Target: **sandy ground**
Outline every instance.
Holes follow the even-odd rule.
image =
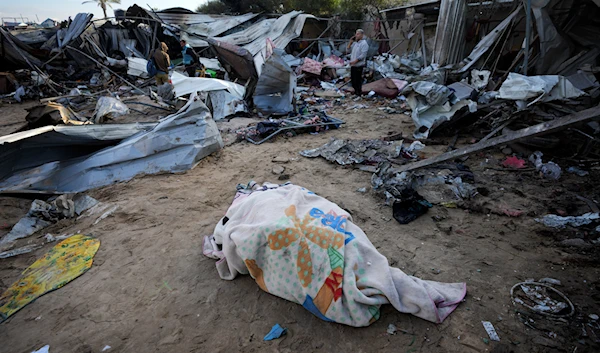
[[[544,180],[533,172],[509,172],[487,169],[503,157],[498,149],[472,156],[467,162],[475,173],[477,186],[487,191],[470,210],[438,206],[408,225],[400,225],[392,217],[392,211],[370,190],[370,173],[334,165],[322,159],[306,159],[297,152],[321,146],[331,138],[378,138],[397,131],[409,135],[413,127],[410,117],[398,114],[387,115],[372,109],[353,111],[340,110],[330,112],[348,122],[341,129],[318,134],[276,138],[274,142],[256,146],[244,142],[230,145],[186,173],[138,177],[134,180],[87,192],[102,202],[119,208],[110,216],[93,225],[99,215],[58,222],[25,242],[34,242],[47,233],[56,235],[82,232],[102,240],[91,270],[60,289],[38,299],[0,325],[0,352],[5,353],[25,353],[49,344],[51,352],[99,352],[110,345],[108,352],[537,352],[596,352],[592,337],[581,338],[581,328],[590,313],[600,314],[600,273],[596,256],[585,250],[561,248],[556,244],[570,234],[551,231],[534,222],[534,217],[562,210],[574,215],[590,211],[572,193],[598,200],[597,174],[582,178],[566,174],[558,183]],[[347,209],[391,265],[424,279],[468,283],[468,297],[444,323],[437,325],[396,311],[390,306],[384,306],[380,320],[366,328],[355,328],[321,321],[298,305],[262,292],[249,276],[229,281],[220,280],[213,260],[202,256],[201,242],[227,210],[238,183],[278,181],[272,169],[277,165],[284,166],[291,182],[305,187]],[[538,318],[524,326],[510,300],[509,290],[516,282],[544,277],[558,278],[564,285],[558,288],[570,298],[578,310],[575,318],[564,323]],[[20,273],[53,245],[48,245],[36,252],[0,261],[0,292],[18,278]],[[0,237],[26,212],[31,200],[0,197]],[[290,330],[287,337],[266,343],[262,338],[276,322]],[[481,320],[493,322],[501,342],[489,342]],[[422,152],[427,157],[442,152],[447,146],[429,146]],[[524,210],[521,217],[507,217],[500,210],[506,208]],[[23,114],[2,108],[3,117],[24,118]],[[385,333],[389,323],[404,331],[391,335]],[[273,162],[275,157],[290,159],[285,165]],[[367,194],[356,191],[366,186]]]

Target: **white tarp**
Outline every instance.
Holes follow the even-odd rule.
[[[218,71],[223,70],[223,69],[218,59],[212,59],[208,58],[200,57],[200,61],[203,66],[207,69],[215,70]]]
[[[122,141],[114,146],[105,148],[89,155],[67,160],[60,160],[47,163],[13,174],[0,182],[0,193],[75,193],[112,184],[116,182],[127,181],[140,174],[154,174],[162,172],[181,172],[191,169],[203,158],[221,149],[223,145],[220,133],[206,106],[193,94],[188,103],[178,112],[163,119],[151,131],[141,132]]]
[[[206,92],[211,91],[226,90],[232,94],[239,98],[243,98],[245,94],[245,87],[235,83],[223,80],[211,78],[199,78],[197,77],[191,78],[177,72],[173,72],[171,76],[171,80],[174,87],[175,96],[180,97],[184,95],[196,92]]]
[[[573,86],[569,80],[562,76],[554,75],[526,76],[515,73],[510,73],[500,88],[497,98],[512,100],[526,100],[535,98],[545,102],[562,99],[575,98],[585,94],[584,92]]]

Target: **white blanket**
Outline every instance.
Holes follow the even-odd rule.
[[[232,280],[239,274],[250,274],[264,291],[302,305],[320,319],[359,327],[369,325],[380,317],[380,305],[390,303],[400,312],[409,313],[433,322],[440,323],[455,309],[466,293],[466,283],[449,284],[423,280],[407,275],[400,270],[389,266],[386,258],[378,252],[361,229],[353,223],[350,215],[335,204],[299,186],[288,184],[280,186],[269,185],[239,192],[225,216],[217,225],[213,236],[204,238],[204,255],[217,259],[217,269],[222,279]]]

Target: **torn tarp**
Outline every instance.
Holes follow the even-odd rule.
[[[553,75],[531,76],[526,76],[515,73],[509,73],[508,77],[503,83],[499,90],[498,98],[502,99],[517,100],[526,100],[534,98],[539,99],[544,102],[563,99],[574,98],[584,95],[585,93],[573,86],[573,84],[563,76]]]
[[[194,77],[192,78],[181,74],[177,72],[173,72],[171,79],[174,89],[176,98],[188,94],[198,92],[203,92],[225,90],[239,98],[243,98],[245,94],[245,90],[244,86],[231,82],[223,80],[210,78],[202,78]]]
[[[296,86],[296,76],[294,70],[284,61],[282,57],[285,53],[282,49],[276,49],[264,65],[255,90],[254,99],[254,103],[259,111],[264,114],[286,114],[294,109],[293,104],[294,93]]]
[[[219,131],[206,106],[193,94],[188,103],[180,111],[161,120],[152,130],[137,134],[115,145],[82,157],[67,160],[60,159],[11,175],[0,182],[0,193],[73,193],[104,186],[117,182],[129,180],[140,174],[154,174],[162,172],[181,172],[193,168],[201,159],[222,148],[223,144]]]

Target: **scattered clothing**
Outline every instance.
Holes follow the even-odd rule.
[[[270,332],[264,337],[264,341],[270,341],[279,338],[287,333],[287,329],[282,327],[278,324],[275,324],[272,328]]]
[[[429,208],[434,206],[426,200],[413,189],[408,188],[401,191],[402,197],[399,201],[395,201],[393,205],[393,217],[401,224],[408,224],[427,212]]]
[[[506,168],[517,169],[522,169],[526,167],[526,161],[519,158],[515,156],[511,156],[509,157],[508,157],[503,161],[502,166]]]
[[[21,278],[14,283],[0,297],[0,322],[5,320],[19,310],[46,293],[62,287],[88,270],[92,265],[94,257],[100,245],[100,241],[85,235],[78,234],[64,240],[57,244],[44,256],[36,261],[22,273]]]
[[[370,325],[380,317],[380,305],[390,303],[399,311],[412,314],[429,321],[440,323],[455,309],[466,293],[466,283],[449,284],[423,280],[406,274],[400,270],[389,266],[386,257],[379,253],[361,229],[353,223],[351,215],[335,204],[302,187],[290,184],[281,185],[267,184],[260,186],[250,183],[247,188],[239,188],[232,205],[216,227],[213,235],[204,239],[204,255],[219,259],[216,265],[220,277],[231,281],[239,274],[250,274],[261,289],[274,295],[302,305],[320,319],[358,327]]]

